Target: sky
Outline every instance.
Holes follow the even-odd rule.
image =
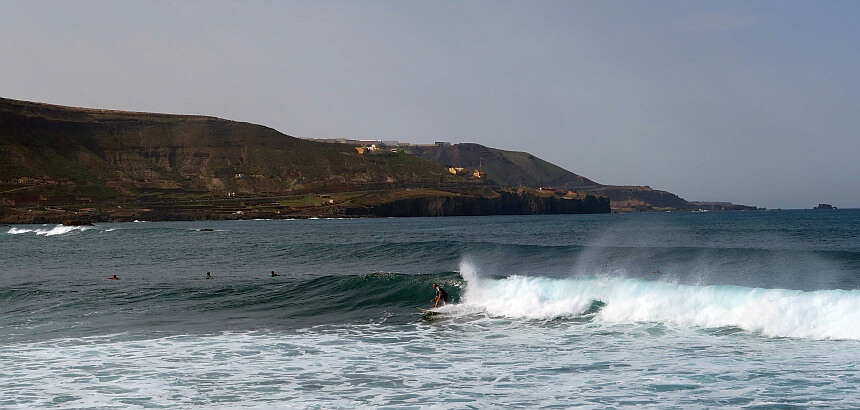
[[[860,17],[860,1],[280,1],[0,1],[0,97],[92,108],[207,115],[266,125],[294,137],[378,139],[418,143],[473,142],[507,150],[528,152],[602,184],[643,185],[672,192],[688,200],[724,201],[770,208],[810,208],[822,202],[845,208],[860,207]]]

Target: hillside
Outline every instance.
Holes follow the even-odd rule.
[[[366,185],[391,185],[439,184],[458,180],[436,164],[408,155],[361,156],[350,146],[339,144],[324,144],[294,138],[263,126],[208,117],[141,113],[73,108],[4,99],[0,99],[0,181],[29,178],[54,186],[48,193],[85,194],[102,198],[157,192],[178,191],[208,193],[262,193],[306,190],[351,189]]]
[[[450,174],[447,169],[431,161],[396,150],[361,153],[353,145],[316,142],[294,138],[267,127],[211,117],[129,112],[68,107],[0,98],[0,222],[52,222],[73,220],[135,220],[212,219],[268,217],[355,216],[382,216],[392,213],[405,216],[609,212],[609,201],[586,195],[568,196],[546,196],[535,190],[525,191],[490,185],[489,181]],[[385,206],[392,202],[422,204],[417,211],[408,213]]]
[[[145,113],[68,107],[0,98],[0,212],[8,211],[5,220],[21,221],[35,220],[33,206],[70,212],[93,205],[112,206],[111,218],[151,215],[160,218],[205,218],[232,212],[253,212],[309,215],[380,211],[391,197],[383,191],[411,189],[460,190],[454,200],[436,201],[445,211],[440,214],[476,214],[480,205],[495,212],[543,212],[580,209],[568,203],[558,207],[549,203],[557,199],[538,195],[536,200],[516,188],[554,188],[567,201],[585,201],[587,196],[610,198],[612,211],[636,211],[752,208],[727,204],[690,203],[674,194],[645,187],[602,185],[524,152],[506,151],[475,144],[424,146],[413,145],[363,154],[354,145],[298,139],[260,125],[203,116]],[[346,204],[322,203],[319,197],[304,198],[307,194],[346,193],[354,192],[381,192],[362,201],[375,204],[345,211]],[[519,203],[465,199],[473,196],[490,198],[516,191]],[[464,167],[464,175],[452,175],[447,167]],[[469,174],[477,168],[484,174],[480,179]],[[585,210],[603,213],[603,204]],[[492,187],[492,193],[481,193],[480,187]],[[327,206],[313,210],[304,205]],[[565,196],[567,191],[576,191],[575,196]],[[55,216],[39,215],[54,221]],[[271,206],[257,207],[267,201]],[[428,215],[441,213],[428,210]]]
[[[571,172],[528,153],[502,150],[471,143],[462,143],[450,145],[424,146],[409,146],[406,151],[444,166],[461,167],[469,169],[479,168],[491,180],[502,185],[538,188],[545,187],[563,190],[574,190],[599,196],[605,196],[610,199],[613,212],[624,212],[707,209],[712,210],[745,209],[756,209],[752,207],[728,204],[691,203],[673,193],[653,189],[647,186],[625,186],[603,185]]]
[[[448,146],[408,146],[406,151],[422,158],[430,160],[438,164],[447,166],[471,168],[479,168],[486,173],[488,178],[499,184],[508,186],[545,187],[552,187],[560,189],[576,189],[601,187],[602,186],[582,176],[573,173],[525,152],[506,151],[471,143],[461,143]]]

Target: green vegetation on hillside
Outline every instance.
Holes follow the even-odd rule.
[[[644,187],[604,186],[527,153],[495,149],[476,144],[457,144],[450,146],[412,146],[396,151],[359,152],[354,145],[311,141],[291,137],[268,127],[210,117],[128,112],[58,106],[0,98],[0,220],[15,221],[53,220],[84,212],[95,219],[152,218],[184,218],[189,219],[247,217],[249,212],[262,217],[356,214],[364,211],[409,215],[408,205],[425,207],[424,214],[480,214],[482,209],[500,213],[597,211],[604,205],[585,197],[601,196],[611,198],[614,210],[644,210],[689,209],[692,205],[673,194]],[[551,188],[545,191],[521,191],[518,187]],[[452,174],[447,167],[464,168]]]
[[[352,145],[315,142],[294,138],[267,127],[209,117],[142,113],[74,108],[5,99],[0,99],[0,222],[52,222],[63,221],[207,219],[308,217],[313,216],[368,216],[390,203],[432,203],[444,198],[452,214],[468,203],[472,214],[504,212],[510,209],[557,212],[565,209],[542,206],[542,201],[488,188],[485,180],[453,175],[439,164],[407,153],[386,151],[360,153]],[[605,209],[596,206],[564,208],[572,212],[608,212],[608,203]],[[410,211],[410,215],[444,215],[446,207],[423,211]],[[489,206],[506,194],[507,202]]]
[[[293,138],[266,127],[208,117],[169,115],[81,109],[0,99],[0,181],[9,182],[29,178],[34,185],[67,184],[73,194],[81,194],[86,187],[103,187],[99,194],[117,198],[134,197],[151,192],[205,192],[215,196],[239,193],[252,194],[284,194],[293,192],[361,189],[366,186],[387,185],[391,187],[454,184],[461,182],[462,178],[448,174],[445,169],[429,161],[405,154],[361,155],[348,145],[320,143]],[[56,190],[33,188],[28,192],[51,196]]]

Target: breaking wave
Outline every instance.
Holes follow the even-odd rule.
[[[81,232],[95,228],[91,226],[71,226],[57,225],[52,227],[34,228],[19,228],[13,227],[9,229],[8,234],[20,234],[33,233],[37,235],[52,236],[61,235],[76,231],[81,231]]]
[[[657,322],[676,326],[714,328],[733,327],[771,337],[854,340],[860,340],[860,290],[827,290],[805,291],[785,289],[769,289],[734,286],[696,286],[628,278],[581,277],[565,278],[551,278],[514,275],[502,279],[480,277],[471,263],[461,262],[461,274],[466,282],[461,302],[462,307],[482,310],[492,316],[545,320],[593,314],[593,321],[601,323]],[[595,303],[600,307],[592,314]]]

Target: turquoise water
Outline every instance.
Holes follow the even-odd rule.
[[[0,408],[165,407],[246,408],[463,407],[705,407],[858,408],[860,399],[860,210],[840,210],[831,212],[787,211],[385,219],[135,223],[73,227],[30,225],[0,227]],[[427,317],[415,307],[428,307],[434,281],[448,290],[453,302]]]

